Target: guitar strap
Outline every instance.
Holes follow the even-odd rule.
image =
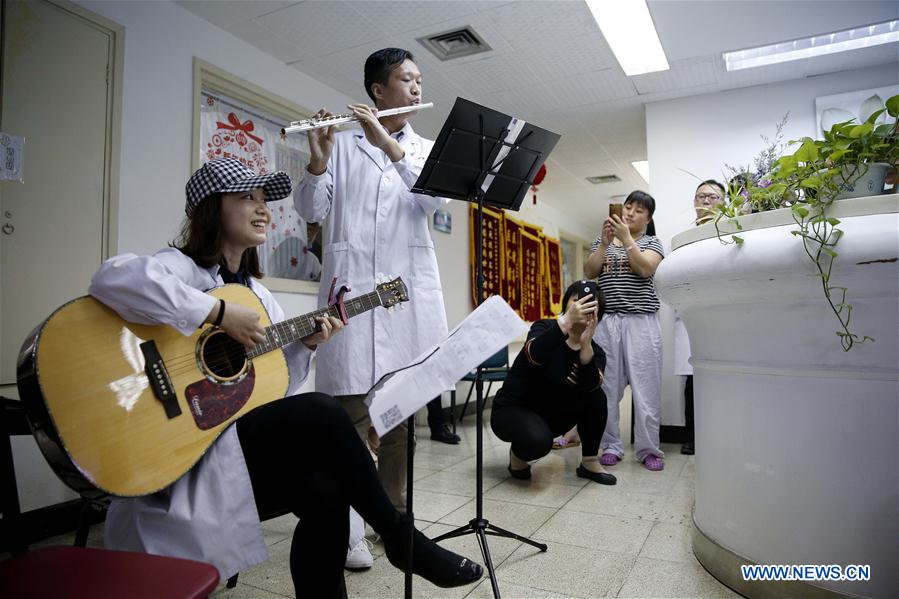
[[[345,325],[349,322],[344,303],[344,295],[352,289],[347,286],[341,286],[335,299],[334,291],[337,280],[335,276],[332,280],[329,292],[328,306],[336,306],[341,322]]]

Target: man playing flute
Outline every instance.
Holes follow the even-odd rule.
[[[402,277],[408,286],[411,300],[404,311],[371,311],[358,317],[339,337],[319,350],[316,372],[316,390],[335,396],[349,413],[361,437],[366,439],[371,422],[363,401],[366,393],[384,375],[408,364],[425,349],[440,341],[448,331],[435,251],[428,227],[428,218],[448,200],[410,192],[434,143],[415,134],[409,121],[414,111],[378,119],[376,111],[422,103],[422,77],[410,51],[389,47],[373,53],[364,64],[364,85],[376,109],[363,104],[349,104],[362,128],[339,132],[330,127],[308,131],[311,159],[293,197],[297,212],[310,223],[329,219],[323,247],[320,303],[326,301],[332,277],[357,289],[371,289],[380,273]],[[392,503],[400,510],[405,504],[407,452],[407,424],[403,422],[382,438],[378,455],[380,479]],[[347,567],[365,568],[372,564],[371,555],[364,541],[364,524],[353,511]],[[317,118],[332,116],[324,108],[316,114]]]

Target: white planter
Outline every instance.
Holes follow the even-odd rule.
[[[899,596],[899,330],[899,195],[881,196],[838,201],[831,210],[845,232],[833,270],[832,285],[848,286],[847,302],[853,305],[851,331],[877,339],[843,353],[836,333],[838,323],[827,305],[819,279],[808,276],[815,270],[795,235],[788,209],[742,217],[744,246],[721,245],[711,224],[675,236],[671,254],[661,263],[654,280],[660,298],[679,312],[689,332],[694,370],[696,454],[694,553],[714,575],[746,596],[832,592],[891,599]],[[871,565],[870,582],[817,581],[808,586],[795,583],[744,583],[740,577],[739,563]]]
[[[891,167],[886,163],[874,163],[874,164],[851,167],[844,167],[842,174],[843,180],[847,182],[842,185],[843,190],[836,199],[845,199],[877,195],[884,191],[885,179]]]

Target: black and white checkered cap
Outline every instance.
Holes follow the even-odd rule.
[[[289,176],[281,171],[260,175],[243,165],[239,160],[232,158],[222,158],[207,162],[191,176],[186,185],[186,201],[185,212],[189,218],[195,209],[206,196],[218,193],[231,193],[247,191],[257,188],[263,188],[266,202],[283,199],[291,194],[292,186]]]

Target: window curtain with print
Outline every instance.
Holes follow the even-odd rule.
[[[280,129],[283,124],[276,119],[249,108],[242,109],[239,102],[204,90],[201,96],[200,163],[219,158],[235,158],[255,172],[263,174],[280,170],[286,172],[296,186],[308,161],[309,151],[305,136],[293,136],[281,138]],[[268,276],[300,280],[319,281],[321,269],[320,261],[308,244],[306,222],[294,211],[292,197],[269,203],[272,216],[266,242],[258,248],[263,271]]]

